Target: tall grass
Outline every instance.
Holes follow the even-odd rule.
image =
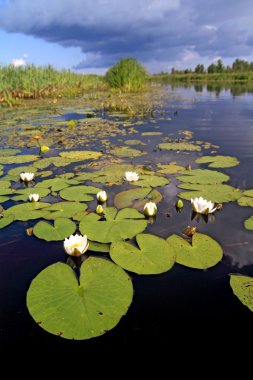
[[[52,66],[42,67],[38,67],[31,65],[16,68],[12,65],[0,67],[0,102],[5,103],[14,103],[19,99],[65,96],[75,96],[81,94],[85,91],[91,89],[96,89],[104,87],[105,83],[103,78],[96,75],[86,75],[78,74],[68,71],[56,71]]]
[[[146,70],[142,64],[133,58],[126,58],[122,59],[107,71],[105,78],[107,82],[111,88],[119,89],[124,92],[138,91],[142,89],[144,85],[146,77]]]
[[[206,83],[207,82],[235,82],[240,81],[249,82],[253,81],[253,71],[249,72],[245,72],[215,73],[195,73],[191,72],[189,73],[161,74],[149,76],[151,80],[162,80],[172,82],[194,82],[198,81]]]

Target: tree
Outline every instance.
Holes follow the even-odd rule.
[[[224,66],[221,59],[218,59],[216,68],[216,72],[219,73],[223,73],[224,71]]]
[[[210,73],[216,73],[216,65],[212,63],[212,64],[209,65],[207,70],[209,74]]]
[[[204,70],[204,65],[202,64],[198,64],[195,68],[195,73],[204,73],[205,69]]]

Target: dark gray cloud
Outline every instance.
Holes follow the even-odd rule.
[[[204,0],[84,0],[9,0],[0,10],[0,27],[9,32],[18,32],[41,38],[49,42],[55,42],[66,47],[80,47],[84,54],[84,60],[76,65],[76,68],[107,68],[123,56],[133,56],[142,61],[152,69],[157,70],[177,64],[187,67],[197,62],[201,62],[203,58],[211,60],[215,57],[230,58],[251,56],[252,52],[253,30],[252,16],[253,12],[253,4],[252,0]]]

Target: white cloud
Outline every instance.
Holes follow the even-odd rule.
[[[26,65],[26,61],[22,58],[16,58],[18,59],[13,59],[11,62],[11,64],[15,67],[25,66]]]

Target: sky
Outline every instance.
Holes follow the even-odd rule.
[[[221,59],[225,65],[230,64],[237,58],[253,61],[253,0],[121,0],[0,0],[0,65],[13,64],[17,66],[31,64],[42,66],[50,64],[58,69],[69,69],[84,73],[95,73],[102,74],[122,57],[134,57],[143,63],[150,73],[170,72],[172,67],[179,69],[193,68],[199,63],[208,65]]]

